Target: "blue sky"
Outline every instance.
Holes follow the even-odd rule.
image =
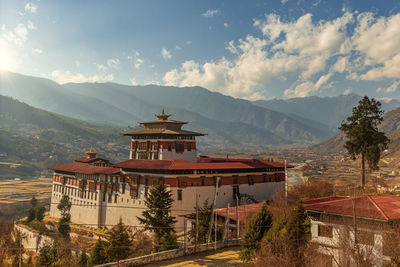
[[[314,95],[331,96],[353,92],[383,98],[399,98],[400,84],[400,1],[333,1],[329,0],[223,1],[165,1],[104,1],[42,0],[38,1],[0,0],[0,69],[53,79],[59,83],[76,82],[105,82],[110,81],[125,84],[154,84],[181,86],[199,86],[228,95],[248,99],[263,99],[301,97]]]

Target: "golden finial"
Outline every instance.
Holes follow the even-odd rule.
[[[163,107],[162,112],[162,113],[158,115],[154,115],[160,120],[167,120],[171,115],[169,114],[165,114],[165,111]]]
[[[98,152],[96,152],[94,151],[92,145],[89,150],[85,152],[87,154],[89,158],[95,158]]]

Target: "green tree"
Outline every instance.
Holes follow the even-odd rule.
[[[159,244],[158,251],[164,251],[178,248],[177,239],[177,238],[176,234],[172,231],[165,233],[160,239]]]
[[[44,218],[44,214],[46,210],[44,206],[39,207],[36,211],[36,220],[40,221],[41,222]]]
[[[30,210],[29,208],[28,213],[27,220],[26,220],[28,223],[34,220],[36,216],[37,199],[33,196],[31,200],[30,201]]]
[[[291,213],[286,226],[286,233],[289,239],[296,242],[292,242],[295,243],[298,247],[300,244],[304,244],[307,241],[308,237],[307,238],[308,233],[307,216],[304,208],[302,205],[298,205]]]
[[[131,234],[127,226],[123,224],[121,218],[119,223],[107,232],[108,235],[105,247],[105,252],[106,256],[109,261],[118,261],[123,259],[129,256],[130,252],[130,248],[132,244]]]
[[[145,204],[147,209],[142,212],[142,217],[138,217],[138,221],[145,226],[145,229],[155,233],[157,240],[158,242],[164,234],[174,230],[172,225],[176,222],[175,217],[170,215],[173,201],[171,192],[167,190],[166,186],[162,184],[159,184],[152,187],[151,188],[145,200]]]
[[[86,253],[86,251],[84,248],[79,255],[77,260],[77,264],[80,266],[87,266],[88,262],[88,258],[89,259]]]
[[[361,154],[361,184],[364,189],[365,186],[365,161],[367,161],[370,169],[373,170],[378,170],[378,165],[382,151],[388,147],[389,140],[384,133],[379,131],[378,127],[383,120],[383,115],[384,113],[381,109],[381,103],[373,98],[369,99],[366,95],[365,97],[359,101],[358,106],[353,108],[352,115],[345,120],[347,121],[342,123],[339,129],[344,132],[347,138],[345,145],[345,147],[349,155],[355,160],[357,156]]]
[[[272,216],[268,210],[265,201],[258,211],[251,218],[248,225],[246,233],[244,238],[243,249],[240,253],[239,256],[242,261],[248,261],[251,259],[252,255],[257,247],[259,242],[261,241],[265,233],[271,228],[272,224]]]
[[[105,247],[104,249],[105,245],[104,242],[100,239],[98,239],[95,244],[94,248],[92,250],[88,263],[90,265],[102,264],[106,262]]]
[[[197,242],[201,244],[207,242],[207,235],[208,233],[210,220],[212,204],[208,204],[208,199],[206,199],[203,204],[203,206],[198,208],[198,219],[199,223],[198,230],[198,238]],[[191,240],[195,240],[196,236],[196,229],[194,226],[189,232],[189,236]],[[189,215],[188,218],[195,223],[196,221],[196,213]],[[213,225],[212,234],[213,237],[215,233],[215,229]],[[222,237],[222,233],[217,232],[217,236]],[[193,208],[196,209],[196,207]]]
[[[52,244],[46,244],[41,247],[39,251],[39,263],[42,265],[46,266],[50,266],[56,262],[57,260],[57,250],[54,245],[54,243]]]
[[[71,218],[70,211],[71,207],[71,203],[69,200],[69,196],[65,195],[64,194],[57,207],[61,214],[61,217],[59,221],[58,231],[63,238],[67,240],[69,239],[70,227],[70,222]]]

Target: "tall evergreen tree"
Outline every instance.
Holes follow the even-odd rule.
[[[69,196],[65,195],[64,194],[57,207],[61,214],[61,217],[59,221],[58,231],[63,238],[64,236],[64,239],[69,239],[70,227],[70,222],[71,218],[70,211],[71,207],[71,203],[69,200]]]
[[[104,242],[100,239],[98,239],[95,244],[94,248],[92,250],[90,257],[88,261],[88,263],[91,267],[91,265],[102,264],[106,262],[105,247],[105,246]]]
[[[201,244],[207,242],[207,236],[209,228],[212,204],[208,204],[208,199],[206,199],[203,204],[203,206],[198,208],[198,219],[199,223],[198,228],[198,238],[197,242]],[[196,228],[194,227],[193,229],[189,231],[189,235],[191,240],[195,240],[196,236]],[[190,220],[194,222],[196,221],[196,214],[191,214],[189,217]],[[213,228],[212,236],[214,236],[214,230]],[[196,209],[196,207],[193,208]]]
[[[343,121],[339,129],[345,133],[348,140],[345,142],[345,147],[349,155],[355,160],[357,155],[361,155],[361,184],[364,189],[365,183],[365,160],[367,161],[370,169],[373,170],[378,170],[378,165],[382,151],[388,147],[389,140],[384,133],[379,131],[378,127],[383,120],[383,115],[384,113],[381,109],[381,103],[373,98],[369,99],[366,95],[364,98],[360,100],[358,106],[353,108],[352,115],[347,118],[345,123]]]
[[[268,210],[265,201],[258,211],[251,218],[249,222],[248,227],[244,239],[243,249],[238,256],[244,261],[249,261],[253,253],[257,247],[259,242],[260,242],[264,235],[271,228],[272,224],[272,216]]]
[[[30,222],[34,220],[36,216],[37,199],[33,196],[31,200],[30,201],[30,209],[28,211],[27,222]]]
[[[132,245],[132,241],[128,227],[123,224],[121,218],[119,223],[109,230],[107,234],[108,234],[107,241],[105,247],[105,253],[109,261],[118,261],[124,259],[129,256],[130,252],[130,248]]]
[[[177,238],[176,234],[172,231],[165,233],[160,239],[159,244],[158,251],[163,251],[170,250],[178,248],[177,239]]]
[[[36,211],[36,220],[41,221],[44,219],[44,214],[46,210],[44,206],[40,206]]]
[[[307,232],[308,234],[306,222],[307,222],[307,216],[304,208],[302,205],[298,205],[291,213],[286,226],[286,232],[288,237],[292,242],[294,245],[299,246],[307,241]]]
[[[147,209],[142,212],[142,217],[138,217],[138,219],[145,227],[145,229],[155,233],[158,242],[162,236],[167,233],[174,230],[172,225],[176,222],[175,217],[170,215],[173,201],[171,192],[167,190],[166,186],[162,184],[159,184],[152,187],[151,188],[145,200],[145,204]]]
[[[82,253],[78,256],[77,263],[80,266],[87,266],[88,262],[88,257],[86,253],[86,250],[84,249],[80,252]]]
[[[54,264],[57,260],[57,250],[54,245],[54,243],[52,244],[46,244],[41,247],[39,251],[39,262],[41,265],[42,266],[50,266]]]

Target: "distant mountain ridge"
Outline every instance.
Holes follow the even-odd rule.
[[[263,100],[253,101],[254,104],[273,110],[287,114],[290,116],[293,115],[305,118],[309,120],[317,122],[327,126],[333,134],[338,133],[338,128],[341,122],[351,114],[353,107],[357,105],[362,96],[353,93],[346,95],[341,95],[334,97],[320,97],[314,96],[302,98],[295,98],[284,100],[275,99],[273,100]],[[382,109],[387,112],[400,106],[400,101],[396,100],[392,100],[390,101],[381,101]]]
[[[330,137],[330,132],[319,124],[312,125],[308,119],[296,118],[255,105],[251,102],[212,92],[200,87],[192,87],[184,88],[149,85],[145,86],[129,86],[112,83],[89,83],[60,85],[47,79],[26,76],[14,73],[0,74],[0,94],[7,95],[33,106],[68,116],[92,122],[123,126],[134,125],[138,122],[153,119],[153,115],[160,112],[161,108],[166,108],[167,112],[172,113],[174,119],[189,121],[192,129],[208,133],[203,141],[209,144],[222,144],[244,146],[267,147],[285,145],[301,145],[317,143]]]

